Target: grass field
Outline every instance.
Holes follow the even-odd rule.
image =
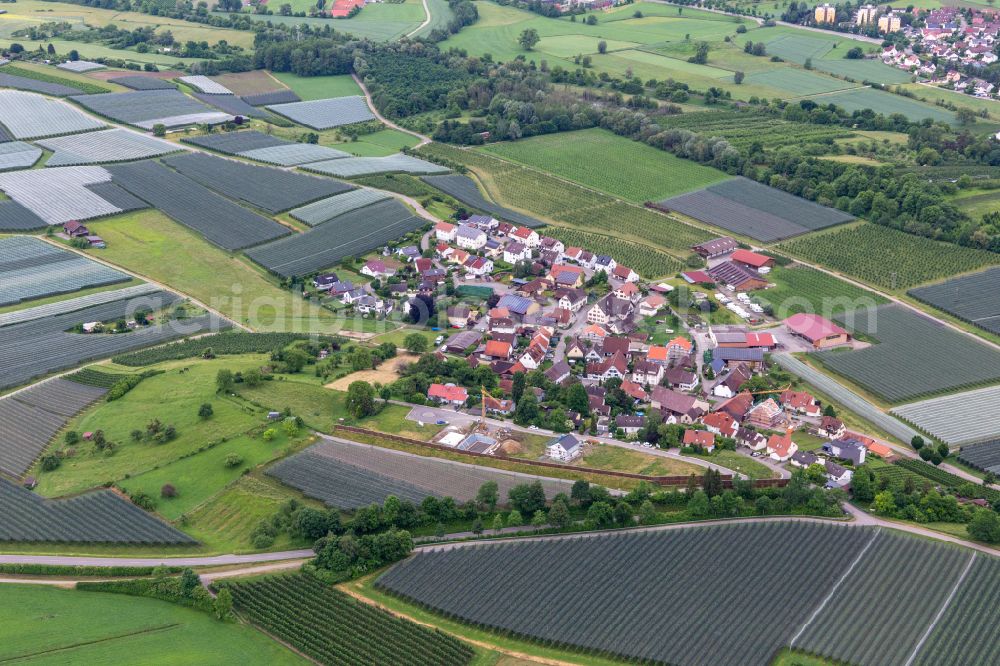
[[[767,279],[776,286],[755,294],[762,302],[771,305],[777,319],[782,320],[796,313],[805,312],[819,314],[827,318],[863,307],[879,305],[888,302],[883,297],[812,268],[800,265],[789,267],[776,267],[768,274]]]
[[[983,215],[1000,210],[1000,189],[996,190],[969,189],[960,191],[958,195],[954,198],[953,203],[973,219],[981,218]]]
[[[695,464],[606,444],[598,444],[585,453],[580,462],[582,466],[607,470],[634,473],[653,476],[665,475],[669,476],[678,475],[686,476],[692,474],[700,475],[704,473],[704,468]]]
[[[749,75],[746,80],[752,83],[769,86],[783,90],[793,97],[817,94],[858,87],[857,85],[842,81],[810,71],[796,68],[788,67]]]
[[[161,664],[194,663],[241,666],[248,663],[287,664],[305,664],[309,662],[264,635],[245,625],[219,622],[204,612],[158,600],[96,592],[86,592],[25,585],[4,585],[4,603],[0,607],[0,621],[4,628],[4,639],[0,646],[0,661],[33,664]]]
[[[833,103],[849,112],[853,112],[870,108],[877,113],[888,115],[900,113],[912,121],[918,121],[927,118],[952,124],[956,121],[954,113],[942,108],[930,105],[898,95],[869,88],[859,89],[816,96],[811,99],[819,104]]]
[[[157,467],[161,467],[194,453],[207,444],[225,437],[237,436],[264,422],[265,413],[248,413],[246,406],[217,396],[215,392],[215,375],[219,369],[245,370],[263,365],[267,360],[265,354],[223,357],[212,362],[174,361],[157,366],[166,372],[144,380],[124,397],[112,402],[98,402],[69,423],[68,429],[79,433],[103,430],[108,440],[118,445],[114,455],[108,456],[85,443],[76,446],[77,454],[65,460],[58,470],[38,474],[40,493],[49,496],[59,496],[87,489],[109,481],[123,480]],[[134,429],[145,430],[147,424],[155,418],[165,425],[174,425],[178,433],[177,439],[162,445],[147,441],[134,442],[129,435]],[[213,404],[214,415],[208,420],[198,417],[198,408],[205,403]],[[157,486],[154,497],[160,496]]]
[[[213,246],[196,234],[154,210],[145,210],[110,218],[88,225],[108,242],[107,249],[92,251],[96,256],[177,289],[207,304],[239,322],[252,322],[255,330],[292,330],[306,332],[335,332],[340,324],[334,314],[281,289],[260,271],[244,260]]]
[[[221,40],[249,50],[253,48],[253,32],[204,26],[180,20],[140,13],[124,12],[82,5],[36,0],[20,0],[16,3],[6,5],[7,14],[0,15],[0,42],[6,45],[11,41],[18,41],[29,51],[41,43],[43,48],[51,41],[60,54],[66,54],[73,48],[78,49],[82,57],[108,57],[170,65],[181,60],[176,55],[152,53],[140,54],[133,50],[115,50],[96,44],[72,42],[56,39],[33,42],[24,38],[11,39],[14,31],[30,28],[49,22],[60,21],[82,26],[99,27],[114,24],[121,29],[129,30],[152,27],[160,33],[169,30],[176,40],[182,43],[189,40],[213,44]],[[191,62],[196,59],[183,59]]]
[[[870,284],[890,290],[903,290],[913,286],[1000,263],[1000,256],[989,252],[971,249],[932,240],[878,225],[864,222],[830,231],[817,233],[779,245],[780,250],[823,265]]]
[[[226,73],[213,76],[212,79],[224,86],[237,95],[249,95],[269,92],[283,88],[282,83],[266,70],[253,70],[248,72]]]
[[[417,0],[408,0],[401,4],[375,3],[367,5],[358,15],[348,19],[332,19],[286,16],[278,15],[276,6],[274,15],[253,17],[260,21],[293,25],[308,24],[315,28],[331,27],[338,32],[349,33],[359,38],[366,38],[376,41],[387,41],[396,39],[416,29],[425,18],[421,3]],[[317,4],[309,0],[289,0],[294,11],[307,11]],[[221,12],[212,12],[219,15],[226,16]]]
[[[544,59],[551,68],[557,65],[572,70],[580,66],[573,61],[576,55],[591,57],[593,70],[619,76],[635,75],[643,80],[671,78],[701,91],[716,85],[743,99],[753,95],[769,98],[798,96],[781,77],[758,82],[749,77],[740,86],[733,82],[733,72],[743,71],[749,74],[764,71],[784,72],[791,69],[787,63],[772,63],[766,58],[754,58],[743,53],[743,42],[768,40],[786,34],[809,34],[790,28],[761,28],[752,20],[699,11],[695,9],[639,2],[595,14],[598,24],[588,26],[582,21],[571,22],[568,18],[547,18],[509,6],[504,7],[489,3],[477,3],[481,20],[443,42],[445,48],[454,46],[475,55],[491,54],[497,60],[508,61],[520,56],[537,62]],[[531,52],[523,50],[516,40],[521,31],[530,28],[537,30],[541,39]],[[705,65],[687,62],[699,41],[708,41],[711,50]],[[817,88],[830,90],[849,86],[819,72],[811,75]],[[606,53],[600,54],[597,47],[602,40],[608,45]],[[747,29],[746,34],[738,34],[735,29],[742,23]],[[851,44],[859,43],[845,38],[833,40]]]
[[[543,218],[547,218],[558,225],[573,227],[583,231],[605,235],[612,229],[621,239],[641,244],[650,244],[682,259],[690,255],[690,246],[712,237],[709,232],[681,222],[675,218],[652,211],[573,184],[537,171],[529,170],[512,162],[494,157],[484,152],[462,150],[442,144],[434,143],[419,149],[427,154],[444,158],[464,164],[477,176],[491,198],[501,204]]]
[[[361,91],[350,75],[343,75],[304,77],[286,72],[274,72],[273,76],[279,81],[292,90],[304,100],[312,100],[354,95],[360,95]]]
[[[615,134],[609,131],[597,128],[573,132],[542,136],[519,141],[493,144],[482,150],[521,163],[637,203],[662,199],[702,187],[729,178],[724,173]]]

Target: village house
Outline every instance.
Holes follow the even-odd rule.
[[[428,399],[437,403],[451,405],[458,407],[464,405],[468,398],[467,390],[463,387],[457,386],[453,384],[440,384],[436,383],[430,385],[427,392]]]
[[[733,438],[739,429],[739,425],[731,416],[724,412],[713,412],[703,416],[701,420],[702,424],[706,426],[707,430],[723,437]]]
[[[724,411],[737,421],[743,423],[748,413],[753,408],[753,396],[747,391],[743,391],[719,404],[716,408],[717,411]]]
[[[609,277],[622,281],[631,283],[635,283],[640,280],[640,276],[630,268],[619,264],[617,264]]]
[[[471,309],[463,305],[458,305],[447,308],[446,313],[449,325],[454,328],[464,328],[468,325],[472,315]]]
[[[554,364],[544,372],[545,377],[550,381],[556,384],[560,384],[568,378],[570,377],[571,371],[570,367],[566,361],[562,360]]]
[[[76,220],[70,220],[63,225],[63,232],[71,238],[77,238],[89,236],[90,232],[88,228],[80,222]]]
[[[624,379],[628,371],[628,362],[622,354],[618,353],[613,356],[602,361],[588,364],[587,369],[587,378],[592,380],[603,381],[614,378]]]
[[[572,434],[564,434],[548,442],[546,446],[546,456],[552,459],[563,462],[569,462],[581,456],[583,452],[583,442]]]
[[[713,354],[713,360],[718,360],[723,362],[729,367],[736,367],[737,365],[744,364],[752,370],[758,370],[763,367],[765,359],[765,354],[763,348],[739,348],[719,347],[711,351]]]
[[[584,289],[566,288],[555,289],[554,295],[560,308],[568,310],[572,312],[577,312],[586,305],[587,299],[587,293]]]
[[[488,358],[506,360],[511,358],[513,348],[509,342],[492,339],[486,342],[483,356]]]
[[[733,368],[727,376],[713,387],[712,395],[723,398],[730,398],[737,394],[739,390],[752,376],[751,370],[744,364],[740,363]]]
[[[512,400],[495,398],[487,393],[483,397],[483,402],[485,409],[488,413],[507,415],[511,414],[514,409],[514,404]]]
[[[735,439],[738,445],[746,447],[755,452],[763,451],[766,449],[767,439],[763,434],[759,433],[752,429],[740,427],[736,432]]]
[[[538,233],[534,230],[530,228],[521,226],[523,227],[519,227],[509,234],[509,236],[521,242],[529,248],[534,248],[539,247],[541,239]]]
[[[634,304],[640,299],[642,295],[637,286],[631,282],[626,282],[617,288],[613,292],[616,298],[627,301]]]
[[[640,301],[638,311],[641,316],[648,317],[652,317],[659,313],[666,303],[666,299],[662,296],[658,294],[651,294]]]
[[[609,255],[597,255],[592,262],[592,266],[595,272],[603,272],[610,277],[610,276],[617,265],[616,261]]]
[[[784,412],[778,403],[772,398],[768,398],[753,407],[746,415],[744,423],[762,429],[777,429],[782,427],[786,424],[787,420]]]
[[[541,237],[539,247],[542,252],[551,252],[555,253],[556,257],[561,257],[564,250],[565,250],[565,246],[563,242],[555,238],[548,236]]]
[[[312,281],[313,287],[322,290],[328,290],[331,286],[339,281],[338,276],[334,273],[324,273],[316,276]]]
[[[818,434],[823,437],[833,440],[839,439],[845,436],[846,430],[844,423],[839,419],[829,416],[822,416],[818,430]]]
[[[821,412],[820,406],[816,399],[810,394],[806,392],[786,390],[780,394],[780,401],[782,406],[787,410],[791,412],[813,417],[818,417]]]
[[[485,246],[487,239],[486,233],[482,229],[467,224],[463,224],[458,227],[456,234],[455,241],[459,248],[470,250],[478,250]]]
[[[645,359],[639,359],[634,363],[634,367],[631,376],[633,381],[639,384],[649,386],[659,385],[663,378],[665,370],[665,365]]]
[[[684,447],[698,447],[709,453],[715,450],[715,434],[706,430],[685,430],[682,442]]]
[[[666,370],[664,374],[664,380],[672,387],[684,391],[692,391],[698,385],[699,381],[698,376],[694,373],[680,368],[674,367]]]
[[[490,275],[493,272],[494,264],[492,260],[482,257],[470,257],[466,261],[463,266],[467,274],[476,277],[482,277]]]
[[[784,434],[776,434],[769,437],[766,448],[767,452],[772,459],[780,462],[784,462],[797,452],[798,447],[791,438],[792,429],[788,428]]]
[[[853,465],[859,465],[865,463],[866,453],[866,448],[860,441],[853,439],[838,439],[823,444],[821,449],[834,457],[841,459],[850,461]]]
[[[644,402],[648,399],[648,395],[644,389],[640,385],[626,379],[622,381],[620,388],[625,394],[632,398],[634,402]]]
[[[650,400],[652,407],[660,410],[665,422],[674,423],[690,424],[707,412],[708,404],[691,395],[679,392],[660,386],[654,386],[651,391]]]
[[[645,419],[641,416],[629,415],[620,414],[615,419],[615,425],[619,432],[627,436],[633,436],[643,428]]]
[[[853,475],[853,471],[842,466],[832,461],[825,461],[825,469],[829,483],[828,485],[832,485],[837,487],[841,487],[847,485],[851,482]]]
[[[390,314],[393,309],[393,303],[371,295],[365,295],[353,303],[355,310],[363,314],[373,314],[383,316]]]
[[[450,243],[456,239],[457,226],[448,222],[440,221],[435,226],[435,239],[441,242]]]
[[[387,267],[383,261],[376,259],[371,259],[366,262],[359,272],[364,275],[375,278],[386,278],[395,275],[395,270]]]
[[[511,241],[503,248],[503,259],[506,263],[515,264],[520,261],[531,259],[531,251],[527,246],[520,242],[516,241]]]
[[[807,468],[813,464],[818,463],[820,459],[815,453],[808,451],[798,451],[792,455],[789,462],[792,466],[800,468]]]
[[[693,350],[693,346],[691,341],[685,338],[679,336],[670,340],[666,345],[668,360],[674,360],[688,356]]]
[[[522,318],[528,315],[534,314],[540,310],[540,304],[529,298],[512,294],[505,294],[498,302],[497,307],[506,308],[510,314]]]

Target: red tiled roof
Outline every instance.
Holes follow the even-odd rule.
[[[814,342],[829,337],[846,334],[846,330],[826,319],[818,315],[806,313],[798,313],[784,320],[784,324],[789,330]]]
[[[741,249],[737,249],[730,258],[734,261],[759,268],[773,261],[770,257],[752,252],[752,251]]]
[[[684,433],[683,443],[686,445],[697,445],[707,447],[714,445],[715,437],[714,433],[708,431],[692,430],[686,430]]]
[[[453,385],[435,384],[431,384],[428,390],[428,397],[445,400],[452,402],[464,401],[468,398],[467,390],[463,387]]]

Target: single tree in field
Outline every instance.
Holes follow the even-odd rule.
[[[740,71],[736,71],[734,74],[734,83],[738,85],[742,83],[745,77],[744,72]]]
[[[499,492],[497,482],[491,480],[482,484],[478,490],[476,500],[477,504],[482,511],[493,511],[496,507],[499,501]]]
[[[411,353],[418,354],[426,352],[429,345],[426,337],[418,333],[411,333],[404,338],[404,347]]]
[[[369,383],[361,381],[356,381],[349,384],[346,405],[351,414],[356,418],[361,418],[369,416],[375,412],[376,403],[375,400],[375,390]]]
[[[603,40],[601,40],[598,44],[598,49],[599,53],[604,54],[607,52],[607,42]]]
[[[530,51],[540,41],[540,37],[536,29],[532,28],[527,28],[522,31],[518,39],[518,43],[526,50]]]
[[[963,107],[958,109],[956,112],[956,117],[960,125],[970,125],[976,122],[976,113],[971,109]]]

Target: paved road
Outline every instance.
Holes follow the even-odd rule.
[[[161,566],[202,567],[250,564],[296,559],[310,558],[315,555],[311,549],[237,555],[233,554],[201,557],[176,557],[168,555],[160,557],[117,557],[34,555],[0,555],[0,564],[32,564],[86,566],[137,566],[142,567]]]
[[[787,353],[775,353],[771,357],[788,371],[804,379],[842,405],[876,425],[889,434],[903,442],[908,442],[919,433],[828,376]]]
[[[374,104],[369,91],[362,80],[355,74],[351,74],[354,80],[361,89],[366,99],[368,106],[377,119],[387,126],[415,137],[421,141],[414,147],[418,148],[432,142],[431,138],[409,129],[403,127],[389,120],[383,116]]]

